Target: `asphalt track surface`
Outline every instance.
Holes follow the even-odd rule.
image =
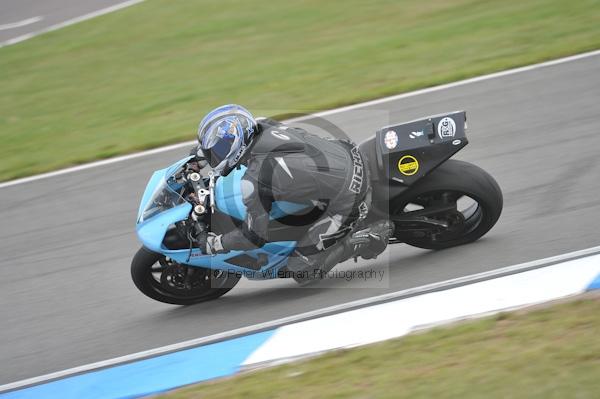
[[[125,0],[0,0],[0,43],[16,38],[20,36],[44,30],[52,26],[63,23],[86,14],[90,13],[125,2]],[[40,19],[33,21],[32,18]],[[23,25],[18,27],[22,21]]]
[[[383,282],[335,279],[327,282],[330,288],[299,289],[289,280],[261,282],[241,281],[237,288],[217,301],[189,307],[168,306],[146,298],[134,288],[129,275],[130,260],[138,248],[134,228],[137,204],[150,173],[185,155],[185,149],[176,150],[2,188],[0,192],[0,274],[0,384],[86,364],[341,303],[599,245],[600,199],[600,55],[575,61],[419,95],[327,116],[358,142],[385,124],[458,109],[468,110],[470,144],[455,157],[478,164],[496,177],[505,194],[505,210],[497,226],[484,239],[469,245],[438,252],[415,249],[402,244],[391,247],[388,255],[375,261],[341,264],[337,270],[372,270],[385,272]]]

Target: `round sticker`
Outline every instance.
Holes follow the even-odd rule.
[[[392,149],[396,147],[398,142],[398,137],[395,131],[390,130],[386,132],[384,139],[384,143],[387,148],[391,150]]]
[[[411,176],[417,173],[419,169],[419,163],[416,158],[410,155],[405,155],[399,160],[398,165],[399,172],[407,176]]]
[[[456,125],[453,119],[448,117],[444,117],[439,123],[437,128],[440,139],[448,138],[452,138],[455,136],[456,126]]]

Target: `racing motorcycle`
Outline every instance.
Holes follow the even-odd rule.
[[[181,159],[167,168],[154,172],[147,185],[139,207],[136,230],[143,247],[134,256],[131,267],[132,279],[138,289],[151,298],[165,303],[185,305],[216,299],[231,290],[242,277],[261,280],[281,277],[297,242],[322,213],[321,208],[286,202],[275,202],[270,213],[269,242],[260,248],[248,251],[233,251],[212,255],[205,255],[197,244],[197,237],[210,231],[219,234],[238,228],[247,213],[242,200],[241,181],[246,167],[240,166],[225,176],[216,176],[203,161],[192,156]],[[502,192],[494,178],[482,169],[470,163],[449,159],[468,143],[465,133],[467,127],[465,111],[458,111],[382,128],[359,146],[371,184],[369,211],[363,224],[386,218],[394,222],[394,233],[389,244],[405,243],[420,248],[438,250],[473,242],[488,232],[499,219],[503,204]]]

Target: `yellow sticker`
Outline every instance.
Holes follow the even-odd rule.
[[[407,176],[411,176],[417,173],[419,169],[419,164],[418,160],[414,157],[410,155],[405,155],[399,160],[398,165],[399,172]]]

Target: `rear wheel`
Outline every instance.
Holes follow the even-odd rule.
[[[500,216],[503,205],[503,199],[501,189],[491,175],[475,165],[462,161],[448,160],[424,179],[417,183],[405,194],[391,201],[390,212],[395,217],[408,218],[425,215],[432,226],[411,229],[400,223],[396,223],[394,238],[413,246],[428,249],[442,249],[473,242],[488,232],[495,224]],[[438,222],[442,222],[437,226],[433,225]]]
[[[133,258],[131,266],[131,273],[132,279],[137,288],[147,296],[158,301],[171,304],[186,305],[207,301],[218,298],[232,289],[237,283],[240,277],[234,274],[221,271],[179,264],[161,254],[153,252],[142,246]]]

